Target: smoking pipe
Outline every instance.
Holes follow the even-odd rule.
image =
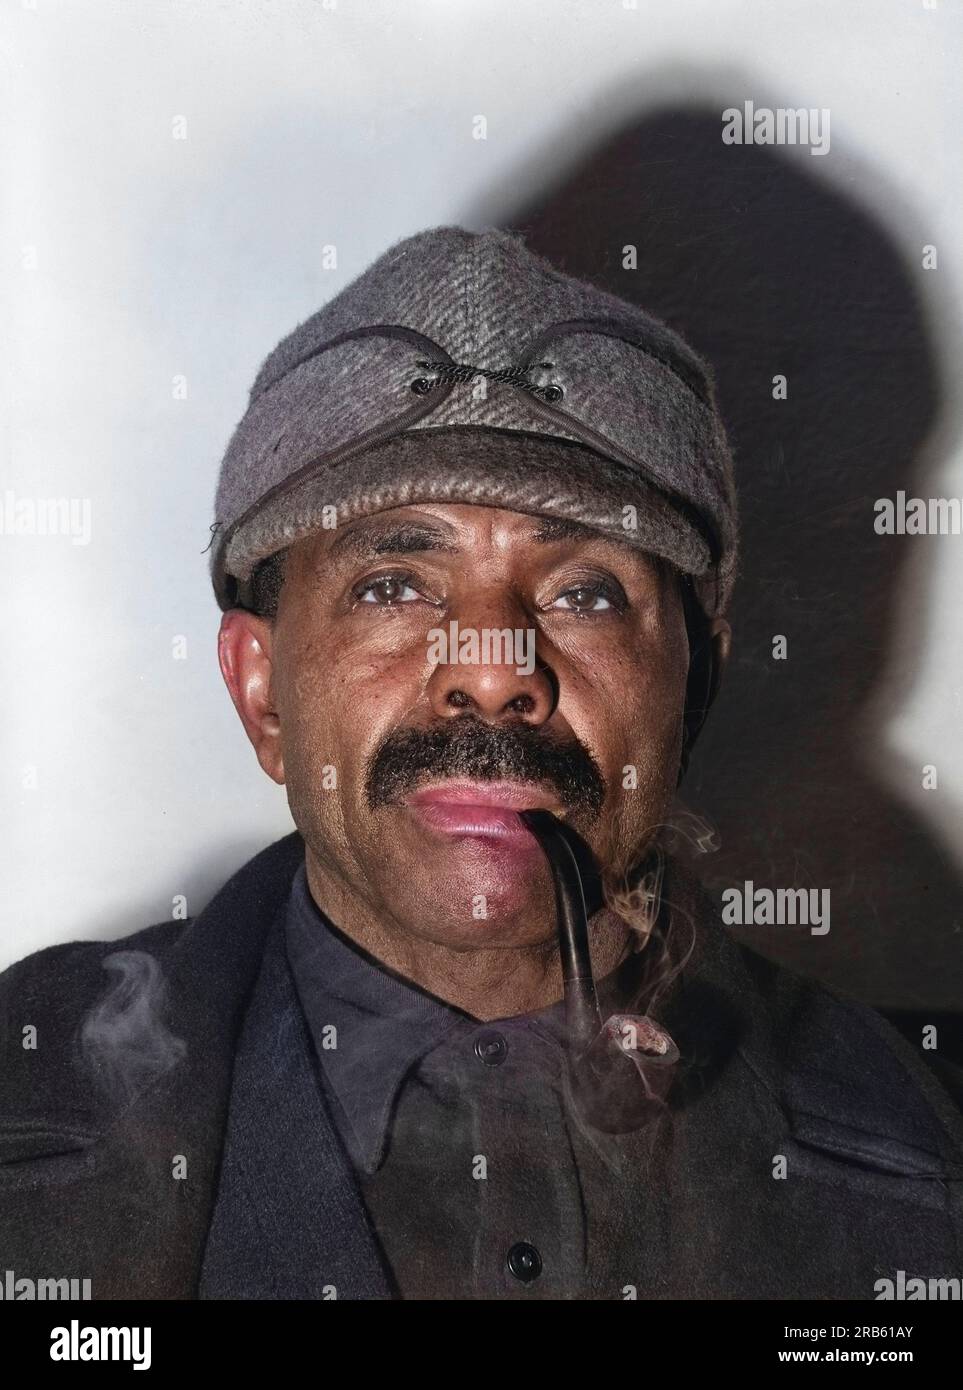
[[[591,963],[585,890],[589,886],[595,902],[602,902],[597,867],[589,849],[568,825],[542,808],[520,811],[521,819],[539,843],[548,861],[553,879],[568,1042],[569,1072],[573,1099],[586,1122],[603,1132],[615,1134],[636,1130],[654,1120],[663,1108],[680,1054],[670,1036],[651,1019],[644,1015],[613,1014],[602,1024]],[[583,867],[593,882],[583,881]]]

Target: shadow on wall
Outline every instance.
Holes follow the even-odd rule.
[[[805,151],[722,145],[720,107],[711,111],[662,111],[610,135],[551,188],[497,220],[565,270],[638,304],[677,327],[716,368],[721,406],[735,453],[743,535],[741,575],[732,611],[735,651],[722,693],[697,748],[682,797],[718,827],[722,849],[703,864],[703,877],[715,891],[751,878],[757,886],[831,889],[831,931],[818,937],[804,929],[753,927],[739,935],[764,953],[875,1005],[897,1009],[959,1009],[963,916],[958,875],[927,829],[874,779],[871,759],[889,755],[867,743],[867,708],[888,659],[894,610],[915,538],[881,537],[874,533],[874,501],[899,490],[929,496],[918,454],[939,413],[938,375],[913,272],[871,216],[825,185]],[[772,400],[772,377],[788,377],[788,400]],[[788,661],[773,660],[773,635],[788,638]],[[638,269],[622,269],[624,245],[637,246]],[[912,670],[917,652],[900,653]]]

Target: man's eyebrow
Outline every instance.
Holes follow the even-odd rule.
[[[450,538],[449,533],[428,523],[412,521],[400,521],[379,526],[344,531],[333,542],[327,556],[327,562],[350,560],[360,563],[384,555],[436,551],[457,554],[459,549]]]
[[[539,526],[530,534],[529,539],[536,544],[548,544],[569,540],[600,543],[613,549],[623,556],[629,551],[638,560],[644,558],[661,575],[667,571],[667,562],[655,555],[632,546],[630,542],[571,519],[550,517],[541,520]]]
[[[624,548],[626,542],[579,522],[565,518],[545,518],[530,535],[531,541],[541,544],[548,544],[566,540],[597,541]]]

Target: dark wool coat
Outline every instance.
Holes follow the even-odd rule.
[[[195,920],[152,926],[122,941],[61,944],[32,955],[0,975],[0,1270],[31,1278],[91,1278],[93,1298],[389,1298],[391,1287],[351,1167],[330,1118],[277,924],[304,845],[295,833],[264,850],[239,871]],[[963,1277],[963,1119],[913,1048],[877,1013],[777,967],[730,939],[703,898],[700,946],[674,997],[669,1023],[686,1061],[666,1135],[650,1243],[640,1254],[638,1298],[875,1298],[878,1279]],[[119,952],[132,970],[126,983],[103,960]]]

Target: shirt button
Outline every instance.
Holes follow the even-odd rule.
[[[496,1066],[501,1064],[507,1055],[508,1047],[507,1040],[499,1031],[491,1030],[479,1034],[474,1043],[474,1053],[486,1066]]]
[[[519,1242],[512,1246],[507,1255],[508,1268],[515,1278],[524,1283],[530,1283],[538,1277],[542,1269],[542,1261],[538,1250],[532,1245],[526,1242]]]

